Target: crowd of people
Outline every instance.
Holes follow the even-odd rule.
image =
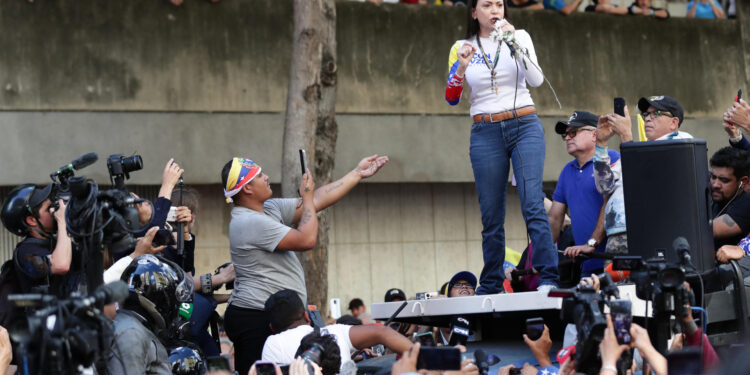
[[[635,0],[628,6],[616,4],[611,0],[590,0],[590,4],[585,7],[585,12],[596,12],[617,15],[636,15],[651,16],[657,18],[669,18],[671,14],[664,8],[654,7],[651,0]],[[712,19],[734,18],[736,15],[735,0],[725,0],[723,5],[717,0],[691,0],[686,6],[686,17]],[[517,8],[529,10],[551,10],[556,11],[564,15],[568,15],[576,11],[587,0],[505,0],[505,6],[509,8]],[[471,0],[358,0],[377,4],[388,3],[397,3],[452,6],[466,6]]]

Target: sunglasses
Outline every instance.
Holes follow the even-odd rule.
[[[650,117],[653,119],[655,119],[660,116],[666,116],[672,118],[676,117],[675,116],[668,112],[664,112],[660,110],[655,110],[657,111],[646,112],[642,112],[642,117],[643,115],[644,120]]]
[[[566,140],[568,137],[573,138],[581,131],[593,131],[597,129],[591,128],[577,127],[579,128],[572,128],[568,130],[563,134],[561,136],[563,140]]]

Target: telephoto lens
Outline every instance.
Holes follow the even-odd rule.
[[[139,170],[143,169],[143,163],[142,159],[140,155],[134,155],[129,157],[124,157],[121,159],[122,169],[124,173],[128,173]]]
[[[318,343],[314,343],[311,347],[301,354],[301,358],[305,360],[309,375],[315,375],[315,371],[313,367],[310,363],[314,363],[320,367],[321,361],[321,356],[323,352],[323,347]]]

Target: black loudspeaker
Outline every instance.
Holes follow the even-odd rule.
[[[692,261],[698,272],[704,273],[714,269],[715,259],[711,221],[711,203],[706,141],[702,139],[680,139],[674,140],[639,142],[629,142],[621,144],[623,181],[629,255],[639,255],[645,260],[656,256],[658,252],[662,252],[669,263],[678,263],[678,256],[673,248],[673,241],[678,237],[684,237],[689,242]]]

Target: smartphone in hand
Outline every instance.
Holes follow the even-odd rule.
[[[625,99],[621,97],[618,97],[614,98],[614,113],[615,113],[621,116],[624,116]]]
[[[526,320],[526,333],[529,338],[534,341],[540,338],[544,330],[544,323],[543,318],[539,317],[540,318],[531,318]]]
[[[417,369],[434,370],[460,370],[462,357],[459,349],[454,347],[443,347],[421,347],[419,353],[417,361]]]
[[[630,329],[632,320],[631,307],[631,300],[613,300],[608,303],[612,320],[615,335],[619,344],[629,345],[631,341]]]
[[[307,170],[306,165],[306,151],[303,149],[299,149],[299,153],[301,169],[303,175],[305,174]]]

